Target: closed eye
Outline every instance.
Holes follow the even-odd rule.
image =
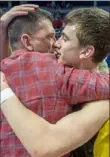
[[[62,31],[61,36],[63,39],[65,41],[69,40],[69,37],[63,32]]]

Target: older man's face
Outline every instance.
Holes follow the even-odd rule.
[[[50,21],[46,19],[44,20],[42,20],[39,25],[40,26],[40,30],[38,31],[34,34],[33,34],[31,42],[33,47],[33,50],[38,52],[47,53],[51,53],[54,46],[56,40],[55,35],[55,31],[51,22],[52,21]]]

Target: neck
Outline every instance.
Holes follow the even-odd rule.
[[[91,69],[89,70],[92,72],[99,72],[99,67],[97,66]]]
[[[91,72],[99,72],[98,63],[95,63],[90,60],[86,61],[85,61],[80,64],[80,68],[78,69],[82,69],[89,70]]]

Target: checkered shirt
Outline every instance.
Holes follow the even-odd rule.
[[[109,74],[101,74],[91,73],[87,70],[76,70],[72,68],[65,67],[59,64],[58,63],[54,55],[50,54],[44,54],[36,52],[27,52],[20,50],[15,52],[8,58],[4,59],[1,63],[1,69],[5,74],[8,82],[10,86],[16,94],[20,100],[26,107],[47,120],[52,123],[54,123],[71,112],[72,110],[72,104],[76,104],[85,102],[93,100],[104,99],[109,99]],[[1,140],[0,147],[0,157],[30,157],[30,156],[12,130],[2,112],[0,112],[0,142]],[[10,105],[11,108],[11,104]]]

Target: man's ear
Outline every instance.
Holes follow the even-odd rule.
[[[84,47],[80,53],[80,59],[85,59],[89,58],[93,56],[95,50],[94,46],[90,45],[89,45],[85,47]]]
[[[33,51],[34,49],[33,50],[33,45],[31,44],[31,40],[32,40],[30,36],[27,34],[23,34],[21,37],[21,42],[24,48],[28,50],[29,51]]]

